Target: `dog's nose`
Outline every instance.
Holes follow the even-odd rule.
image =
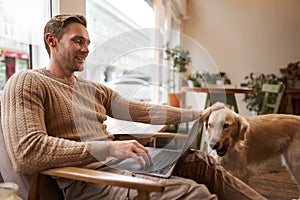
[[[212,141],[211,143],[210,141],[210,146],[213,150],[218,149],[219,145],[220,147],[220,142],[216,141]]]

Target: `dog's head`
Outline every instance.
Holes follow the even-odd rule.
[[[237,114],[233,111],[228,108],[224,108],[213,112],[208,119],[206,123],[206,139],[207,143],[212,150],[216,150],[218,156],[223,157],[230,149],[234,147],[236,143],[244,139],[246,131],[248,130],[249,124],[245,119]]]

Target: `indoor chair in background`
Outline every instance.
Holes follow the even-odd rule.
[[[278,113],[281,102],[285,89],[285,85],[281,82],[277,84],[263,84],[262,89],[263,94],[264,92],[264,97],[262,105],[262,110],[261,108],[260,114],[268,114],[272,113],[274,114]]]

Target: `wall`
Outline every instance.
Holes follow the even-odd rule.
[[[172,4],[173,2],[174,7],[176,10],[176,11],[179,15],[179,17],[185,17],[186,15],[186,0],[171,0]]]
[[[60,13],[75,14],[80,14],[85,15],[86,8],[86,4],[85,0],[60,0]]]
[[[245,76],[252,72],[274,73],[280,76],[279,68],[284,67],[290,62],[300,61],[300,1],[296,0],[253,0],[249,1],[233,0],[222,1],[214,0],[187,0],[187,15],[190,17],[183,22],[183,33],[191,37],[202,45],[208,52],[214,60],[220,71],[225,71],[234,84],[240,85],[244,80]],[[242,112],[247,113],[244,103],[241,100],[243,96],[238,95],[239,103]]]

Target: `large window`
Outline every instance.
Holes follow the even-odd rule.
[[[43,45],[43,27],[45,23],[50,17],[50,5],[48,1],[32,0],[0,0],[0,77],[0,89],[3,89],[6,82],[13,73],[23,69],[45,66],[45,61],[47,57]]]
[[[180,42],[176,36],[172,37],[164,36],[166,33],[166,29],[180,30],[180,23],[171,11],[171,5],[173,1],[169,0],[154,1],[150,0],[85,0],[86,4],[86,9],[85,11],[88,22],[88,29],[92,42],[90,48],[90,55],[85,68],[84,76],[88,79],[98,82],[104,83],[113,81],[122,77],[138,79],[135,83],[141,83],[144,81],[149,84],[156,85],[156,87],[151,87],[155,101],[162,101],[166,100],[165,90],[158,88],[167,84],[167,76],[168,70],[164,65],[164,61],[162,57],[162,49],[165,43],[169,41],[176,43]],[[43,43],[43,27],[50,17],[51,2],[57,3],[53,6],[59,8],[59,4],[60,0],[0,0],[0,90],[3,88],[8,78],[16,71],[28,68],[36,68],[45,67],[48,61],[48,56]]]
[[[154,12],[150,6],[143,0],[133,0],[128,3],[128,1],[120,0],[104,0],[100,1],[96,0],[87,0],[87,16],[89,33],[93,41],[92,42],[91,53],[97,54],[98,52],[106,55],[99,55],[100,61],[95,57],[92,64],[88,66],[87,73],[88,78],[94,81],[109,81],[114,78],[122,76],[135,68],[139,68],[139,66],[149,62],[149,59],[153,59],[153,54],[142,49],[135,49],[135,47],[147,44],[151,39],[149,35],[144,35],[145,31],[141,31],[141,29],[154,27]],[[108,49],[102,49],[106,47]]]
[[[165,61],[163,57],[163,50],[164,46],[168,41],[173,46],[180,44],[180,21],[177,17],[176,10],[171,0],[152,1],[150,0],[87,0],[87,12],[88,27],[92,43],[91,52],[88,60],[85,74],[88,79],[98,82],[120,83],[124,83],[124,78],[130,78],[132,81],[125,80],[126,84],[130,83],[143,85],[139,88],[144,88],[143,83],[147,82],[151,86],[148,97],[140,98],[145,100],[149,99],[155,102],[167,102],[167,96],[168,86],[170,82],[170,69]],[[140,96],[127,90],[128,95],[125,97]],[[114,88],[124,93],[124,87]],[[136,94],[144,89],[136,89]],[[155,4],[150,6],[149,4]]]
[[[151,48],[155,42],[155,13],[152,7],[144,0],[133,0],[129,1],[119,0],[87,0],[87,16],[89,33],[92,39],[91,52],[87,63],[86,72],[87,78],[97,82],[111,82],[121,78],[124,84],[124,78],[131,79],[125,83],[142,84],[148,81],[148,85],[157,82],[157,60],[156,49]],[[154,90],[155,87],[149,87]]]

